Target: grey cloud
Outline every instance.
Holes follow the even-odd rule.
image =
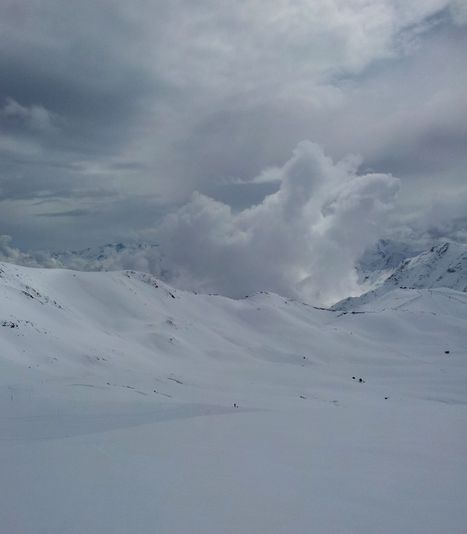
[[[424,207],[413,210],[410,206],[400,210],[397,219],[391,222],[392,234],[403,240],[419,243],[422,248],[430,246],[433,241],[449,239],[463,243],[467,243],[467,217],[466,213],[467,199],[467,187],[465,186],[452,190],[440,191],[436,198],[429,198]],[[421,196],[425,193],[420,191]]]
[[[251,206],[261,203],[265,197],[277,191],[280,185],[278,182],[265,182],[257,183],[253,181],[247,182],[235,182],[229,183],[221,183],[210,187],[206,187],[204,191],[207,196],[231,206],[234,211],[242,210]]]
[[[467,24],[467,5],[465,0],[455,0],[450,3],[450,13],[455,23],[460,26]]]
[[[377,0],[370,2],[326,1],[228,3],[209,0],[169,2],[139,0],[135,2],[86,0],[72,4],[54,0],[4,1],[0,7],[0,161],[0,228],[11,233],[21,246],[64,248],[129,237],[140,239],[155,232],[162,215],[185,203],[195,189],[239,213],[279,191],[282,182],[262,176],[271,168],[280,169],[300,139],[313,139],[337,162],[349,153],[360,154],[371,172],[393,173],[401,179],[402,205],[418,214],[438,194],[440,176],[447,191],[459,188],[463,179],[466,101],[466,39],[463,1]],[[73,217],[52,214],[80,213],[81,234],[72,231]],[[420,198],[419,187],[431,193]]]
[[[57,267],[61,265],[53,259],[50,254],[41,252],[35,253],[27,253],[20,250],[12,245],[12,240],[11,236],[0,234],[0,261],[4,261],[34,267]]]
[[[3,109],[0,109],[0,116],[3,120],[3,127],[9,123],[14,126],[18,124],[34,130],[45,132],[52,131],[55,127],[55,118],[52,113],[51,113],[41,105],[33,105],[29,107],[24,107],[14,100],[10,98],[7,98]]]
[[[36,214],[37,217],[82,217],[90,214],[91,212],[90,210],[82,209],[74,209],[72,210],[68,210],[55,212],[43,213]]]
[[[16,246],[22,250],[54,250],[84,248],[91,246],[96,246],[109,241],[122,241],[151,240],[151,230],[173,206],[162,204],[157,196],[126,195],[122,196],[80,198],[77,209],[75,199],[44,199],[38,202],[27,199],[12,201],[4,201],[1,206],[2,222],[0,226],[1,233],[13,236]],[[61,216],[40,216],[59,212]]]
[[[6,162],[0,181],[0,200],[51,199],[75,199],[98,198],[115,196],[110,183],[104,183],[102,188],[96,187],[92,176],[78,176],[67,164],[61,165],[44,163],[43,165],[29,161],[16,162]]]

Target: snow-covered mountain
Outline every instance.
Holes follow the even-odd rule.
[[[359,276],[359,283],[370,287],[382,282],[405,260],[413,257],[423,252],[423,249],[413,243],[409,243],[388,239],[381,239],[375,245],[368,248],[356,264],[356,269]]]
[[[447,288],[467,293],[467,245],[453,242],[444,242],[429,249],[413,257],[405,259],[395,268],[377,270],[382,265],[388,265],[387,260],[392,264],[394,255],[383,259],[379,265],[375,261],[371,264],[374,268],[374,280],[379,280],[375,288],[357,297],[350,297],[334,305],[332,309],[359,309],[381,296],[395,288],[408,289],[420,289]]]
[[[130,270],[119,272],[80,272],[57,269],[36,269],[0,263],[0,457],[2,465],[0,532],[37,534],[158,532],[162,533],[313,533],[464,533],[467,465],[465,454],[467,403],[467,294],[453,289],[392,289],[368,302],[366,313],[323,310],[273,294],[261,293],[239,300],[177,291],[150,275]]]
[[[414,288],[426,288],[445,287],[462,291],[467,291],[467,245],[451,242],[445,242],[426,251],[412,258],[403,261],[388,278],[385,283],[394,287],[399,286]]]

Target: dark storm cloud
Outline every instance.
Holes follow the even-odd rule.
[[[131,123],[138,119],[138,109],[144,96],[157,93],[155,80],[138,63],[125,56],[125,50],[136,38],[136,31],[119,13],[103,3],[80,2],[79,6],[50,1],[44,2],[4,3],[1,8],[0,69],[2,76],[0,87],[0,157],[3,165],[0,180],[0,200],[51,199],[66,198],[74,200],[113,195],[112,176],[86,169],[93,161],[112,156],[126,144]]]
[[[30,0],[22,3],[8,1],[2,10],[2,47],[0,56],[3,68],[2,92],[19,100],[26,106],[40,103],[46,108],[74,118],[107,116],[111,110],[114,116],[127,112],[132,105],[132,100],[127,96],[143,94],[149,87],[151,79],[131,55],[132,46],[137,46],[138,37],[137,30],[122,14],[115,3],[115,8],[108,2],[82,1],[79,5],[50,0],[45,2]]]
[[[49,151],[61,153],[98,154],[115,152],[127,139],[127,131],[142,105],[141,101],[146,95],[157,96],[158,87],[155,78],[126,52],[137,38],[136,31],[110,4],[90,2],[80,2],[79,6],[49,1],[39,2],[12,3],[3,10],[7,12],[1,23],[3,32],[0,38],[0,67],[2,82],[0,86],[0,100],[6,107],[11,99],[27,110],[39,106],[54,116],[60,133],[49,137],[41,136],[40,141]]]

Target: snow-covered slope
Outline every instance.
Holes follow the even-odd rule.
[[[426,288],[445,287],[461,291],[467,291],[467,245],[451,242],[445,242],[401,263],[385,283],[393,287],[402,286],[421,289]]]
[[[37,534],[154,532],[161,533],[388,533],[459,534],[465,531],[467,407],[467,294],[453,290],[392,290],[374,300],[367,313],[322,310],[272,294],[261,293],[242,300],[177,291],[150,276],[139,272],[80,272],[26,268],[0,263],[0,461],[3,469],[0,493],[0,532]]]
[[[387,277],[391,275],[398,266],[405,260],[413,257],[421,253],[423,250],[413,244],[389,239],[381,239],[373,246],[367,249],[356,265],[356,269],[359,276],[359,284],[374,285],[384,281]]]
[[[358,297],[350,297],[334,305],[333,309],[347,310],[352,309],[357,310],[396,288],[411,289],[447,288],[467,293],[467,245],[453,242],[445,242],[415,256],[404,260],[395,268],[385,271],[378,271],[375,263],[371,264],[375,267],[373,279],[377,280],[379,275],[379,283],[376,284],[376,288],[364,293]]]

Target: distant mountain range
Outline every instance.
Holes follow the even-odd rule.
[[[333,309],[344,309],[362,305],[394,288],[412,288],[417,289],[443,287],[463,292],[467,291],[467,245],[455,242],[445,241],[425,250],[415,244],[387,239],[382,239],[364,253],[355,266],[360,286],[360,295],[347,298],[334,305]],[[149,273],[158,277],[168,283],[173,283],[174,277],[173,268],[159,245],[144,243],[123,243],[119,242],[78,250],[68,250],[30,255],[24,253],[18,258],[13,258],[13,262],[29,266],[41,266],[57,268],[65,268],[80,271],[106,271],[133,270]],[[0,256],[0,260],[10,261],[8,257]]]
[[[444,287],[461,291],[467,291],[467,245],[446,241],[426,250],[411,244],[393,240],[383,239],[366,251],[356,266],[362,290],[361,302],[371,297],[376,291],[378,295],[397,287],[405,287],[418,289],[425,288]],[[160,247],[156,244],[135,244],[111,243],[101,246],[75,251],[64,251],[51,254],[58,266],[85,271],[98,271],[132,269],[149,272],[170,282],[170,267]],[[339,303],[339,306],[353,304],[357,302],[353,297]]]

